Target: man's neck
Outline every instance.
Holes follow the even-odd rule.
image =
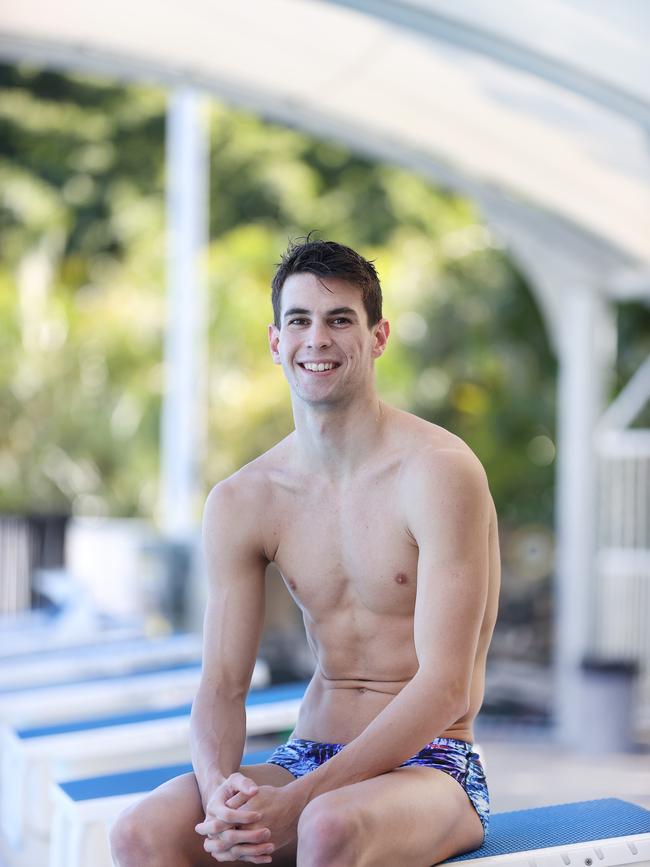
[[[388,407],[379,400],[375,392],[346,404],[315,407],[294,401],[294,417],[299,460],[301,465],[313,473],[320,474],[333,480],[338,480],[353,473],[375,450],[379,444],[383,434],[385,419]]]

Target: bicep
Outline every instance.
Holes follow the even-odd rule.
[[[416,651],[421,668],[442,672],[449,688],[464,700],[468,697],[472,672],[487,600],[489,571],[488,546],[491,497],[483,469],[474,455],[458,452],[435,455],[418,475],[411,493],[409,528],[419,547],[414,635]]]
[[[205,507],[203,523],[203,547],[208,583],[208,592],[203,631],[203,682],[215,686],[223,686],[235,692],[247,692],[250,683],[261,636],[264,618],[264,579],[266,563],[262,548],[258,541],[257,524],[249,508],[239,500],[237,492],[225,486],[218,486],[211,492]]]

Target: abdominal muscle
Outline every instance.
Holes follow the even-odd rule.
[[[385,708],[411,679],[391,681],[325,677],[318,667],[307,689],[301,708],[297,724],[291,736],[326,743],[348,743],[357,737]],[[464,718],[436,736],[454,738],[472,742],[472,731],[468,719]]]

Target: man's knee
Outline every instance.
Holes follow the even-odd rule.
[[[110,832],[110,843],[113,860],[118,867],[144,867],[155,864],[161,842],[159,831],[151,820],[145,817],[142,810],[137,805],[129,808],[119,815]]]
[[[345,863],[356,863],[356,852],[361,843],[362,831],[362,819],[360,810],[342,802],[336,795],[327,793],[312,800],[303,811],[298,824],[298,864],[316,867],[331,867]]]

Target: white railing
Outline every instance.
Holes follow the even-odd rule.
[[[650,398],[650,358],[649,356],[601,418],[595,434],[595,450],[597,462],[597,526],[594,599],[590,649],[597,655],[637,661],[640,667],[636,723],[642,734],[650,740],[650,430],[630,427]]]

